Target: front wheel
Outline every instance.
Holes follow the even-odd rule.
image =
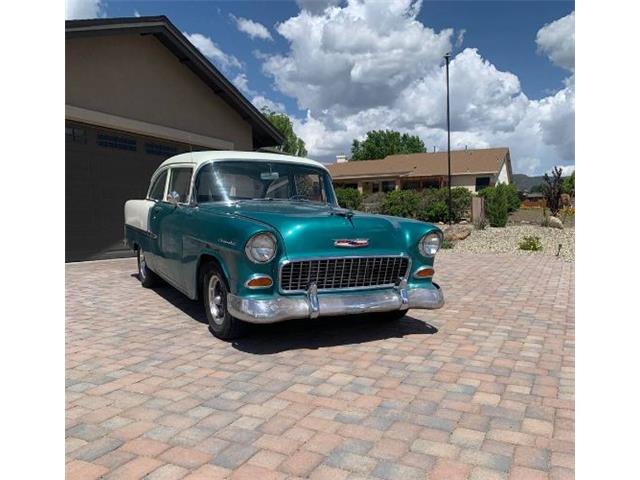
[[[242,332],[243,325],[241,321],[230,315],[227,309],[227,297],[229,290],[226,280],[219,270],[213,265],[209,265],[203,274],[202,283],[202,297],[211,332],[217,337],[224,340],[229,340],[238,337]]]
[[[146,260],[145,252],[140,248],[137,251],[138,277],[140,281],[142,286],[146,288],[150,288],[158,284],[159,279],[155,273],[149,269]]]

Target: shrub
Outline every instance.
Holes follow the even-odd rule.
[[[409,218],[416,218],[418,212],[420,201],[420,197],[415,191],[409,190],[395,190],[386,194],[381,205],[381,212],[385,214]]]
[[[478,195],[484,198],[487,203],[488,201],[488,197],[494,195],[494,192],[498,192],[505,197],[508,213],[516,212],[520,208],[521,204],[517,189],[514,185],[509,185],[501,183],[494,187],[487,187],[478,192]]]
[[[496,187],[487,187],[482,190],[479,195],[485,199],[485,209],[490,225],[496,227],[505,227],[508,219],[509,211],[509,201],[510,194],[508,190],[504,188],[500,188],[505,184],[501,184]]]
[[[361,208],[363,203],[362,199],[362,195],[357,189],[351,188],[337,188],[335,191],[338,203],[340,207],[352,209],[357,210]]]
[[[533,251],[538,251],[542,250],[542,246],[540,241],[540,237],[536,236],[524,236],[520,242],[518,247],[522,250]]]
[[[386,196],[384,192],[378,192],[367,195],[363,200],[364,203],[382,203],[384,200],[385,196]]]
[[[426,189],[420,193],[421,200],[420,211],[418,217],[423,220],[432,221],[430,222],[448,221],[448,188],[441,188],[439,189]],[[451,189],[452,203],[452,221],[457,222],[468,216],[471,208],[472,194],[467,188],[461,187],[455,187]]]
[[[545,172],[544,177],[543,192],[545,196],[546,204],[549,208],[552,215],[556,216],[561,206],[561,196],[563,183],[562,174],[562,168],[555,166],[552,172],[552,178]]]
[[[450,240],[446,239],[444,239],[441,246],[441,249],[453,249],[454,245],[454,242]]]

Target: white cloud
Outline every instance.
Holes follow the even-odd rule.
[[[241,17],[237,17],[230,13],[230,17],[234,20],[239,31],[243,32],[250,36],[251,40],[257,38],[265,40],[273,40],[273,39],[269,31],[263,24],[256,22],[252,20]]]
[[[191,34],[184,32],[183,33],[192,44],[204,55],[215,64],[223,69],[234,68],[242,68],[242,64],[240,62],[235,56],[225,53],[208,37],[200,33],[195,33]]]
[[[282,103],[273,101],[261,95],[255,95],[251,101],[255,107],[261,110],[266,107],[268,110],[276,112],[284,112],[286,111],[285,107]]]
[[[233,78],[232,83],[244,93],[248,95],[256,95],[257,92],[250,88],[248,84],[248,79],[245,73],[240,73]]]
[[[332,161],[337,153],[349,153],[353,138],[363,138],[368,130],[389,128],[420,136],[430,151],[434,145],[440,150],[446,148],[445,76],[442,58],[455,40],[452,28],[436,32],[420,23],[416,18],[421,3],[404,0],[395,3],[352,0],[347,5],[313,13],[305,10],[277,26],[277,30],[289,43],[289,52],[278,55],[260,54],[264,72],[274,80],[275,88],[296,100],[299,107],[307,112],[306,117],[293,119],[296,133],[304,139],[311,156]],[[500,70],[474,48],[466,48],[452,59],[450,66],[452,142],[453,148],[480,148],[506,146],[510,148],[515,172],[540,173],[557,163],[570,164],[574,162],[574,114],[575,106],[574,77],[567,78],[563,89],[540,100],[530,100],[523,91],[518,77],[510,72]],[[464,33],[458,31],[458,41],[462,40]]]
[[[539,52],[545,54],[555,64],[567,70],[574,71],[575,67],[575,12],[572,13],[546,25],[537,32],[536,41]]]
[[[137,17],[141,17],[141,14],[138,12],[140,11],[134,10],[134,16]]]
[[[101,0],[65,0],[65,19],[89,19],[101,17],[104,15],[103,6]]]
[[[301,10],[303,9],[311,13],[317,14],[321,13],[329,7],[338,5],[343,2],[340,0],[295,0]]]

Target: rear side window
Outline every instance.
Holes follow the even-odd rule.
[[[153,200],[159,200],[157,201],[163,200],[164,196],[165,185],[167,176],[167,170],[165,170],[157,177],[152,186],[149,194],[149,198]]]
[[[173,168],[172,167],[168,192],[170,193],[177,192],[179,195],[179,203],[187,203],[191,180],[192,170],[191,168]]]

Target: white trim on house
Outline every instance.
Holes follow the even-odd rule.
[[[497,177],[496,184],[503,183],[508,185],[511,183],[510,180],[510,176],[508,170],[507,161],[505,160],[502,164]]]
[[[66,104],[65,116],[67,120],[90,124],[112,129],[128,131],[136,134],[159,138],[186,144],[191,144],[214,149],[232,150],[235,143],[213,137],[205,136],[169,127],[92,110]]]

